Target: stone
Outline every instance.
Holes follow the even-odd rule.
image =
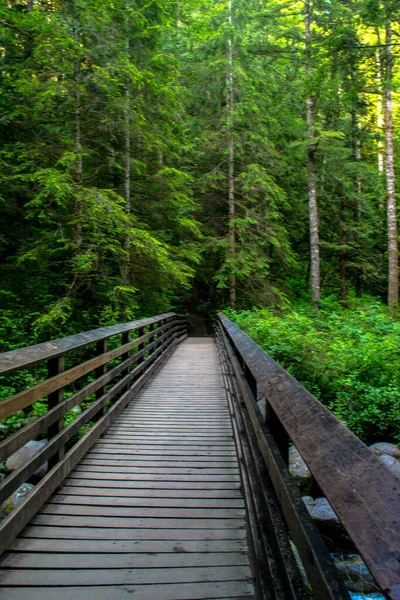
[[[12,471],[17,470],[23,466],[26,462],[37,454],[43,447],[47,442],[47,440],[32,440],[26,444],[21,448],[9,457],[6,462],[6,471]],[[47,462],[42,465],[38,469],[35,474],[39,477],[44,477],[48,470],[48,464]]]
[[[340,525],[340,522],[327,499],[325,498],[316,498],[315,500],[310,496],[304,496],[302,499],[307,508],[308,511],[313,520],[322,524],[330,526],[336,526]]]
[[[339,572],[346,588],[350,591],[363,595],[364,594],[373,594],[377,592],[377,588],[372,575],[360,555],[351,555],[351,558],[341,561],[335,562],[335,565]]]
[[[375,593],[364,595],[366,594],[361,594],[357,592],[353,592],[349,591],[349,593],[351,600],[386,600],[386,598],[380,593]]]
[[[257,404],[261,412],[262,416],[265,421],[266,417],[266,402],[265,397],[262,397],[261,399],[257,401]]]
[[[295,446],[291,446],[289,449],[289,472],[291,476],[295,478],[299,486],[301,493],[306,494],[310,492],[312,487],[313,481],[312,475],[305,462],[302,458],[300,454]]]
[[[24,483],[1,505],[0,510],[0,517],[4,518],[11,513],[14,508],[25,499],[25,498],[35,486],[29,483]]]
[[[400,460],[397,459],[387,454],[383,454],[379,456],[378,455],[379,460],[385,464],[389,469],[392,473],[398,477],[400,477]]]
[[[369,447],[378,457],[384,454],[391,456],[395,458],[400,459],[400,448],[394,444],[383,442],[379,442],[374,444]]]

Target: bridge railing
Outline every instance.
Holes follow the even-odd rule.
[[[28,423],[0,443],[0,462],[4,461],[28,442],[37,438],[47,431],[47,441],[39,451],[19,468],[9,473],[0,484],[0,504],[10,497],[17,488],[35,474],[43,464],[48,463],[49,471],[27,496],[0,524],[0,555],[36,513],[82,457],[119,414],[130,400],[164,361],[171,348],[185,338],[187,333],[186,318],[174,313],[167,313],[161,315],[119,325],[107,327],[0,354],[0,377],[38,365],[44,365],[47,376],[38,384],[23,390],[0,403],[0,422],[46,398],[48,411],[32,422]],[[75,420],[65,426],[64,414],[83,403],[83,409]],[[86,424],[88,430],[79,440],[79,433]]]
[[[326,544],[312,521],[288,470],[288,454],[290,442],[294,444],[307,464],[318,486],[331,505],[345,530],[370,570],[382,592],[393,600],[400,600],[400,482],[366,446],[326,408],[267,354],[239,328],[223,314],[218,314],[217,334],[227,386],[233,399],[234,425],[238,430],[238,439],[243,441],[241,462],[245,465],[243,482],[249,493],[245,494],[250,514],[256,515],[254,522],[249,522],[261,588],[272,585],[279,598],[307,598],[307,591],[293,561],[293,553],[288,542],[288,533],[297,548],[312,590],[312,597],[320,599],[349,598],[347,590],[342,585]],[[266,410],[264,418],[256,402],[265,398]]]

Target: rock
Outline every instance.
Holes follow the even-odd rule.
[[[260,410],[264,420],[266,419],[266,402],[265,397],[262,397],[257,403],[258,406]]]
[[[17,470],[23,466],[26,462],[37,454],[43,447],[47,442],[47,440],[39,440],[41,441],[32,440],[26,444],[16,452],[9,457],[6,462],[6,467],[7,471],[12,471]],[[36,472],[35,475],[42,477],[47,473],[48,469],[48,464],[47,462],[42,465],[39,468]]]
[[[386,600],[384,596],[380,593],[373,593],[365,595],[366,594],[361,594],[357,592],[353,592],[349,591],[349,593],[351,600]]]
[[[350,591],[356,592],[361,595],[366,594],[373,594],[377,592],[377,588],[372,575],[362,559],[359,555],[352,555],[352,558],[334,563],[339,572],[346,588]]]
[[[384,455],[388,455],[398,459],[400,459],[400,448],[393,444],[388,443],[384,442],[377,442],[379,443],[372,444],[369,448],[378,456]]]
[[[390,471],[398,477],[400,477],[400,460],[397,459],[387,454],[383,454],[378,457],[380,461],[381,461],[388,467]]]
[[[0,517],[4,518],[20,503],[24,500],[24,499],[35,486],[28,483],[24,483],[1,505],[0,510]]]
[[[315,500],[309,496],[305,496],[302,498],[312,519],[322,524],[330,526],[335,526],[340,525],[340,522],[334,511],[326,498],[316,498]]]
[[[313,483],[313,479],[312,475],[305,462],[302,458],[300,454],[295,446],[291,446],[289,449],[289,472],[296,480],[299,486],[301,492],[305,494],[310,491]]]

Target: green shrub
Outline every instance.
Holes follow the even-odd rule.
[[[348,308],[342,308],[333,297],[323,301],[318,312],[303,304],[278,311],[271,309],[256,309],[234,313],[227,311],[227,315],[266,351],[308,389],[365,442],[370,443],[380,440],[400,442],[400,321],[380,302],[372,298],[365,298],[361,301],[352,300]]]

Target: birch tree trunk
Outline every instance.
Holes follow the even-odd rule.
[[[233,127],[234,105],[233,72],[233,43],[231,37],[228,41],[228,62],[227,85],[227,120],[228,142],[228,193],[229,215],[229,254],[231,274],[229,280],[229,288],[230,304],[232,309],[236,311],[236,278],[233,271],[236,252],[236,239],[234,219],[235,219],[235,189],[234,166],[235,159],[234,148]],[[232,0],[228,0],[228,17],[229,25],[232,25]]]
[[[125,80],[125,85],[124,94],[125,98],[124,115],[124,126],[125,130],[124,135],[124,186],[125,212],[128,218],[127,228],[129,231],[129,217],[131,209],[131,159],[130,136],[130,80],[128,75]],[[126,286],[129,282],[129,274],[130,258],[129,247],[130,239],[128,231],[123,242],[124,256],[123,263],[121,269],[121,284]],[[130,56],[129,21],[129,0],[125,0],[125,55],[127,64],[128,64]]]
[[[386,50],[385,78],[383,94],[384,114],[385,144],[386,166],[385,164],[386,175],[387,203],[388,240],[388,305],[393,306],[398,303],[399,295],[398,244],[395,187],[394,152],[393,133],[393,113],[392,90],[392,71],[393,65],[391,20],[388,16],[386,23],[386,36],[385,40]]]
[[[313,145],[314,133],[314,101],[313,96],[309,93],[306,104],[307,128],[308,147],[307,148],[308,174],[308,195],[309,217],[310,241],[310,269],[311,279],[312,305],[317,309],[320,296],[320,270],[319,247],[319,228],[316,185],[315,152]],[[311,55],[311,11],[310,0],[306,0],[304,16],[305,23],[306,55],[306,69],[309,82],[311,79],[312,72]]]

